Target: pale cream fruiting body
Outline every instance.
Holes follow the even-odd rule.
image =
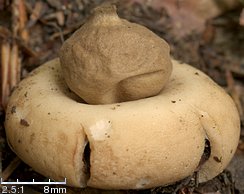
[[[211,156],[199,169],[200,182],[208,180],[222,172],[232,158],[237,146],[240,133],[240,122],[237,110],[231,98],[216,84],[207,75],[188,65],[173,61],[173,72],[168,83],[162,91],[156,96],[139,100],[101,105],[90,105],[82,102],[80,98],[71,92],[64,80],[61,69],[59,59],[55,59],[38,68],[22,81],[11,96],[6,113],[6,132],[9,143],[15,153],[35,170],[45,176],[61,181],[66,176],[69,186],[84,187],[88,186],[105,189],[145,189],[172,183],[191,175],[197,169],[205,147],[205,138],[209,139],[211,147]],[[88,141],[90,149],[90,169],[86,168],[88,160],[84,156],[84,151]]]

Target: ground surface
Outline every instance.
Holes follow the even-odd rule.
[[[175,27],[176,21],[174,13],[170,13],[161,5],[153,4],[152,1],[120,1],[118,8],[119,15],[129,20],[146,26],[163,38],[170,44],[171,48],[172,56],[177,59],[190,64],[202,70],[206,73],[227,91],[233,98],[239,110],[242,122],[242,129],[241,136],[238,148],[234,158],[228,168],[224,172],[214,179],[204,184],[198,184],[194,177],[189,178],[171,186],[155,188],[149,190],[137,191],[104,191],[92,189],[77,189],[67,188],[67,193],[149,193],[180,193],[184,194],[191,193],[244,193],[244,131],[243,127],[244,121],[243,113],[244,97],[244,29],[239,22],[242,5],[232,11],[224,12],[221,16],[213,18],[203,18],[203,27],[192,23],[192,29],[190,29],[189,24],[184,24],[181,31],[177,31]],[[45,62],[57,56],[59,48],[62,44],[63,40],[68,38],[77,28],[83,24],[85,20],[90,14],[91,9],[104,1],[90,1],[86,0],[80,1],[63,0],[59,1],[51,0],[44,1],[22,0],[24,7],[18,4],[14,9],[13,5],[17,1],[4,1],[0,0],[0,45],[3,53],[3,44],[8,44],[11,46],[17,45],[18,49],[17,54],[17,58],[21,65],[21,78],[25,77],[28,72]],[[19,179],[28,181],[34,178],[40,181],[45,180],[45,178],[34,172],[31,168],[20,161],[10,149],[7,144],[4,129],[4,109],[0,110],[0,156],[1,160],[0,171],[6,180],[12,180]],[[30,193],[34,194],[43,192],[42,187],[36,186],[27,186],[25,190],[26,194]],[[25,27],[20,31],[21,26],[16,30],[14,25],[23,23]],[[15,18],[22,18],[20,21]],[[1,80],[4,76],[2,72]],[[3,55],[1,60],[3,64]],[[3,80],[1,83],[3,89]],[[190,9],[189,12],[194,11]]]

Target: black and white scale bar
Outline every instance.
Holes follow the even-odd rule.
[[[64,181],[58,182],[54,182],[49,179],[49,181],[45,182],[35,182],[34,178],[32,182],[25,182],[19,181],[17,178],[16,182],[7,182],[6,180],[6,182],[2,180],[2,177],[0,180],[0,184],[5,185],[52,185],[50,184],[57,185],[66,185],[66,179],[65,177]]]

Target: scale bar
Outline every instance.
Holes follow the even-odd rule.
[[[32,182],[22,182],[17,179],[16,182],[6,182],[2,180],[2,177],[0,180],[0,184],[9,185],[7,184],[12,185],[47,185],[51,184],[60,185],[66,185],[66,177],[63,182],[52,182],[49,178],[49,181],[47,182],[36,182],[35,183],[34,178]]]

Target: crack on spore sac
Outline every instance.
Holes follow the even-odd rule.
[[[89,180],[90,176],[90,156],[91,152],[89,144],[89,142],[88,142],[85,147],[83,156],[83,160],[85,168],[84,167],[84,172],[88,177]]]
[[[204,151],[201,157],[200,161],[198,165],[197,170],[199,170],[204,163],[209,159],[211,154],[211,150],[210,141],[207,139],[205,139],[205,146]]]

